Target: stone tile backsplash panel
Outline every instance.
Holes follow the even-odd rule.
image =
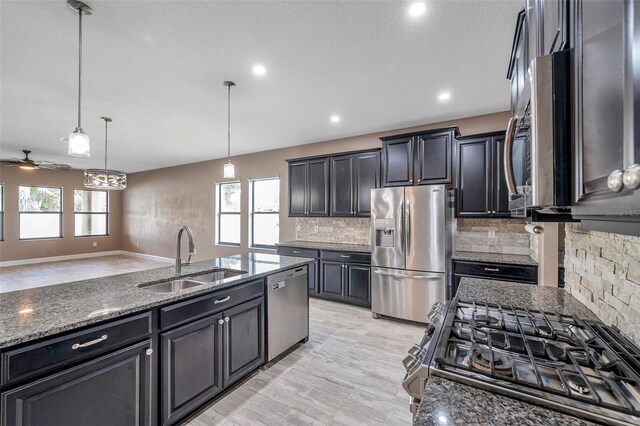
[[[568,223],[565,227],[566,236],[565,243],[565,289],[589,308],[607,325],[612,324],[637,343],[640,343],[640,237],[584,230],[580,228],[580,224]]]
[[[325,217],[323,218],[296,218],[296,240],[337,243],[358,244],[371,245],[370,230],[370,218],[343,218]]]
[[[517,219],[493,219],[456,219],[456,226],[454,248],[458,251],[469,251],[489,253],[506,253],[513,254],[530,255],[530,235],[525,230],[526,221]],[[490,230],[494,234],[494,238],[489,238]]]

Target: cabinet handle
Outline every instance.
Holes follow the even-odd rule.
[[[340,255],[341,258],[350,258],[350,255]]]
[[[627,168],[624,172],[622,180],[625,186],[629,189],[634,190],[640,187],[640,164],[633,164]]]
[[[487,271],[495,272],[499,272],[499,269],[497,268],[491,268],[485,267],[484,270]]]
[[[145,353],[148,357],[149,356],[153,354],[153,349],[149,348],[147,349],[146,349]]]
[[[488,209],[487,214],[491,214],[491,211],[489,210]]]
[[[228,316],[224,318],[224,322],[228,323],[230,319]]]
[[[75,350],[80,349],[78,348],[83,348],[94,345],[103,341],[107,339],[107,335],[102,335],[102,336],[96,339],[83,343],[76,343],[72,345],[72,349]]]
[[[228,296],[222,299],[215,300],[214,303],[215,304],[223,303],[229,301],[231,298],[231,296]]]
[[[504,145],[504,151],[503,155],[504,159],[504,174],[509,194],[513,195],[517,194],[517,188],[514,175],[513,162],[513,143],[515,136],[518,118],[517,116],[512,116],[509,120],[506,133]]]
[[[221,326],[222,325],[224,324],[224,320],[223,319],[219,319],[218,322]]]
[[[623,179],[623,174],[624,174],[622,170],[615,170],[607,177],[607,185],[609,189],[613,192],[619,192],[624,188]]]
[[[291,251],[295,254],[300,254],[300,251],[295,250]]]

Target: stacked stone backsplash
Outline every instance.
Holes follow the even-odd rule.
[[[309,241],[338,243],[370,245],[371,241],[370,234],[370,218],[338,218],[296,218],[296,240]]]
[[[634,341],[640,344],[640,237],[582,230],[579,224],[570,223],[565,226],[566,235],[565,244],[565,289],[592,310],[606,324],[613,324]]]
[[[530,235],[525,230],[526,221],[517,219],[456,219],[455,244],[455,250],[460,251],[469,251],[489,253],[501,253],[530,255]],[[495,238],[489,238],[489,231],[495,232]]]

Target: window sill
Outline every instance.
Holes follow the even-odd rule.
[[[250,249],[248,250],[257,251],[262,251],[277,252],[277,247],[264,247],[256,246],[252,246],[248,248]]]
[[[227,247],[238,248],[242,246],[240,244],[222,243],[217,243],[214,245],[222,247]]]
[[[109,234],[100,234],[98,235],[87,235],[75,236],[73,237],[79,239],[98,238],[106,238],[110,236]]]
[[[56,240],[60,240],[63,239],[63,236],[58,236],[60,237],[44,237],[24,238],[19,238],[18,240],[19,242],[38,241]]]

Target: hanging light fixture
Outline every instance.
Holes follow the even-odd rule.
[[[91,189],[112,190],[122,190],[126,188],[127,180],[127,175],[121,171],[108,170],[107,166],[108,154],[108,123],[112,122],[112,119],[107,117],[101,117],[105,124],[105,146],[104,169],[88,169],[84,171],[84,186]]]
[[[223,170],[223,178],[235,178],[235,169],[233,165],[230,160],[230,95],[231,87],[237,86],[234,82],[230,81],[224,81],[224,85],[228,88],[228,154],[227,163],[225,163]]]
[[[67,3],[74,11],[78,12],[79,20],[79,45],[78,80],[78,117],[77,126],[73,132],[68,136],[68,154],[73,156],[86,157],[90,157],[90,139],[83,131],[81,124],[81,105],[82,83],[82,14],[89,15],[93,13],[91,8],[85,3],[75,0],[68,0]]]

